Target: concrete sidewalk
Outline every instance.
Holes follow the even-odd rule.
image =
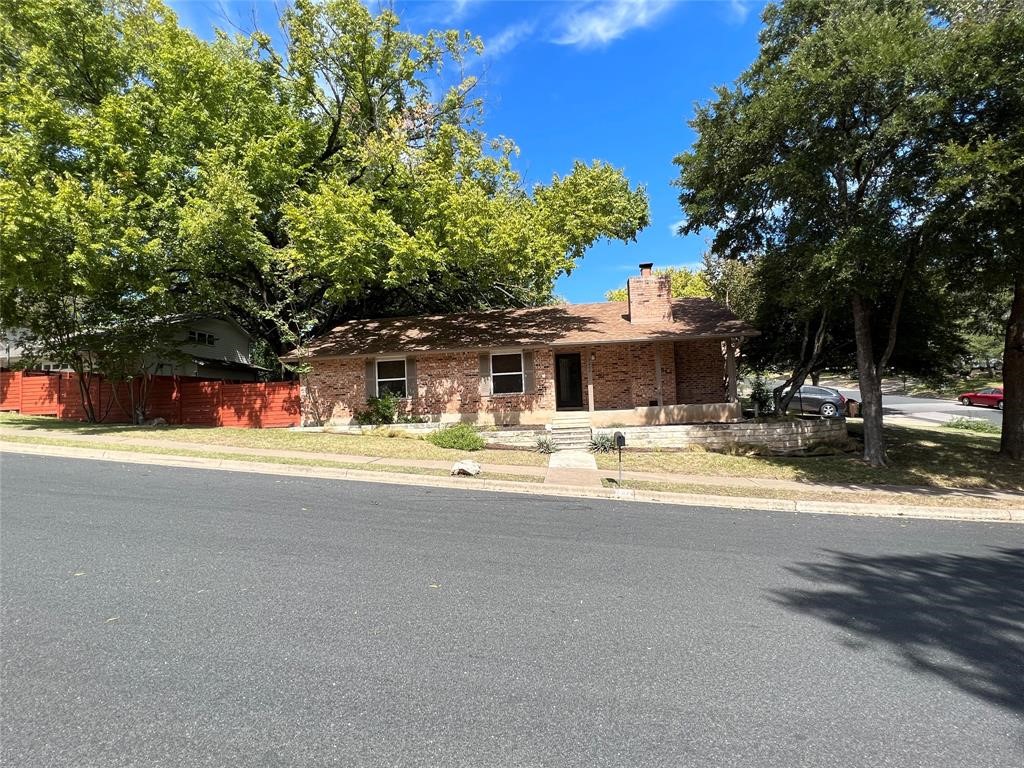
[[[157,438],[147,438],[124,434],[87,435],[58,430],[24,429],[0,427],[0,439],[7,435],[64,440],[87,443],[99,442],[120,445],[160,448],[172,450],[214,452],[243,456],[263,456],[269,458],[282,458],[316,460],[328,460],[346,464],[402,466],[429,469],[450,470],[453,462],[446,460],[435,460],[334,453],[321,453],[283,449],[270,449],[212,443],[204,443]],[[480,466],[485,473],[527,475],[543,478],[548,470],[544,467],[510,464],[491,464],[485,463]]]
[[[660,472],[624,471],[623,481],[638,481],[680,486],[696,486],[750,490],[750,495],[736,498],[764,498],[764,489],[823,494],[894,495],[906,498],[911,504],[914,497],[944,497],[956,504],[967,506],[983,501],[1024,505],[1024,494],[980,488],[955,489],[932,486],[910,486],[818,483],[804,481],[712,475],[692,475]],[[124,433],[91,435],[61,430],[26,429],[0,426],[0,441],[6,435],[81,443],[85,447],[99,445],[134,446],[165,449],[169,454],[178,451],[214,453],[230,456],[260,456],[268,459],[285,458],[293,460],[328,461],[359,466],[374,467],[378,475],[386,467],[399,474],[402,467],[448,471],[452,461],[326,453],[280,449],[269,449],[183,441]],[[593,455],[585,451],[560,451],[550,455],[548,467],[514,464],[480,464],[484,475],[500,480],[503,474],[534,477],[546,487],[555,486],[600,489],[604,478],[614,478],[618,474],[614,470],[598,469]]]
[[[485,491],[529,495],[653,503],[675,505],[684,513],[693,512],[695,507],[719,511],[728,509],[858,516],[935,519],[953,521],[1010,523],[1024,523],[1024,508],[918,506],[901,504],[851,503],[724,496],[689,493],[672,493],[627,489],[519,482],[481,477],[444,477],[324,467],[286,465],[261,462],[136,453],[92,448],[15,443],[0,441],[0,452],[117,462],[123,464],[174,466],[214,471],[226,471],[292,477],[303,477],[427,487],[455,488],[476,492]]]

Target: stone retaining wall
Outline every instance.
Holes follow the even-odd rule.
[[[538,438],[550,434],[549,430],[543,426],[536,428],[513,429],[490,431],[482,431],[481,434],[488,446],[496,446],[534,450],[537,446]]]
[[[612,434],[619,430],[626,436],[626,447],[667,449],[698,446],[710,449],[720,449],[738,445],[765,446],[782,451],[796,450],[818,444],[841,444],[847,440],[846,419],[800,419],[802,420],[758,423],[751,422],[678,425],[609,428],[594,430],[595,434],[603,433]]]
[[[845,419],[799,419],[794,421],[715,423],[670,425],[628,426],[592,429],[593,434],[613,434],[619,430],[625,435],[627,448],[668,449],[683,449],[696,446],[712,449],[722,449],[737,445],[765,446],[778,451],[791,451],[822,444],[843,444],[848,438]],[[549,434],[547,427],[522,427],[501,429],[482,429],[479,433],[488,445],[532,449],[536,447],[538,437]],[[348,425],[340,425],[321,428],[323,432],[349,434],[369,433],[376,429],[391,429],[409,432],[413,435],[424,435],[449,425],[434,423],[389,424],[383,427]]]

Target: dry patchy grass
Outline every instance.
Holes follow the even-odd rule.
[[[0,442],[6,442],[64,447],[85,448],[116,452],[190,458],[197,458],[295,466],[362,470],[366,471],[433,476],[450,476],[447,470],[396,464],[356,463],[314,458],[221,452],[215,451],[82,440],[78,439],[72,440],[41,436],[0,434]],[[542,483],[544,477],[492,471],[486,474],[490,478],[508,481]]]
[[[320,454],[341,454],[401,459],[425,459],[455,461],[468,456],[481,463],[530,466],[545,466],[548,458],[532,452],[486,449],[470,453],[457,450],[440,448],[416,437],[401,436],[401,425],[395,425],[393,438],[377,434],[352,435],[317,432],[302,432],[285,429],[248,429],[174,426],[144,427],[120,425],[96,425],[64,421],[53,418],[0,413],[0,427],[66,431],[81,435],[117,435],[137,437],[152,440],[163,438],[177,442],[254,448],[303,451]]]
[[[997,455],[999,435],[971,433],[938,427],[913,427],[886,425],[890,466],[883,469],[873,469],[861,461],[858,454],[829,456],[793,457],[734,456],[708,452],[656,452],[623,451],[623,468],[627,470],[730,477],[766,478],[836,484],[846,483],[933,486],[960,488],[990,488],[1014,491],[1024,491],[1024,464],[1007,460]],[[615,455],[605,454],[597,456],[598,468],[612,470],[618,468]],[[856,436],[859,425],[851,425],[851,435]]]

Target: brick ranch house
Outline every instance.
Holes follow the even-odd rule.
[[[461,421],[483,425],[551,425],[570,420],[590,426],[668,424],[739,421],[742,411],[736,396],[736,357],[741,339],[759,334],[721,305],[707,298],[671,299],[669,276],[652,274],[652,264],[640,264],[640,274],[627,281],[628,301],[470,312],[444,315],[351,321],[337,327],[285,358],[308,365],[302,388],[303,420],[306,424],[347,425],[371,397],[390,392],[401,398],[402,412],[444,423]]]

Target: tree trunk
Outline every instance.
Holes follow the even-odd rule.
[[[871,327],[871,312],[865,300],[859,296],[855,296],[852,302],[860,391],[862,398],[861,411],[864,433],[864,460],[873,467],[884,467],[887,461],[883,425],[881,382],[874,355]]]
[[[1015,279],[1013,299],[1006,327],[1003,366],[1003,385],[1004,389],[1003,422],[1001,435],[1000,454],[1011,459],[1020,460],[1024,459],[1024,275],[1018,274]]]
[[[821,372],[817,370],[810,372],[812,384],[814,386],[819,386]]]
[[[819,373],[815,373],[814,369],[818,364],[824,349],[829,323],[829,313],[826,309],[821,316],[813,340],[809,336],[810,325],[809,321],[805,322],[804,333],[801,347],[800,360],[793,373],[784,383],[773,390],[773,397],[776,413],[781,414],[785,413],[793,399],[803,385],[808,375],[812,376],[813,383],[817,385]]]
[[[83,366],[76,369],[74,365],[72,367],[76,374],[83,411],[87,422],[94,423],[98,421],[94,404],[92,400],[91,386],[92,376],[91,371],[87,374]]]

